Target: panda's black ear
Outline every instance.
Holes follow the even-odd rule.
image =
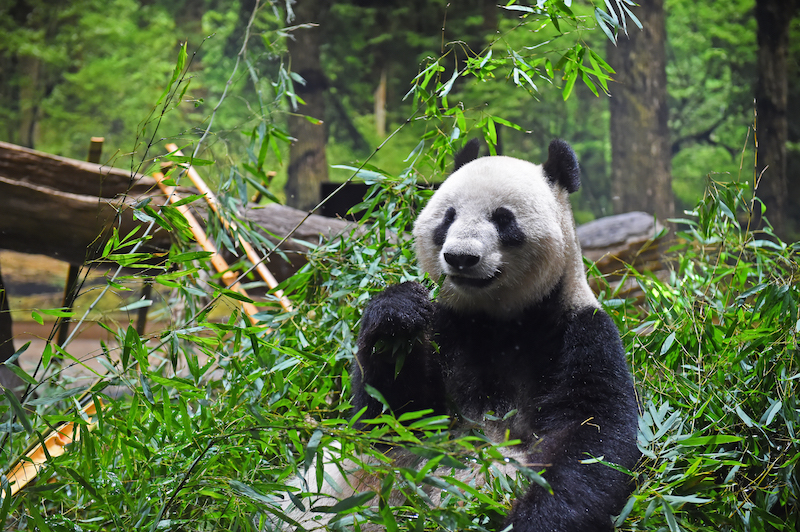
[[[568,193],[576,192],[580,187],[580,172],[578,160],[571,146],[566,142],[560,139],[553,139],[549,145],[547,161],[543,165],[543,169],[549,180],[566,189]]]
[[[478,158],[480,147],[480,142],[478,138],[473,138],[467,142],[463,148],[456,154],[454,161],[454,171],[458,170],[462,166]]]

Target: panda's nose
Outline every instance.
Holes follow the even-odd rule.
[[[480,260],[480,256],[471,254],[451,253],[444,252],[444,258],[447,263],[457,269],[462,270],[470,268],[476,265]]]

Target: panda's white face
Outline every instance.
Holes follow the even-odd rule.
[[[570,269],[574,271],[574,226],[567,192],[552,183],[545,177],[541,166],[513,158],[496,156],[479,158],[461,167],[445,181],[420,214],[414,226],[416,252],[421,268],[435,280],[446,276],[439,297],[440,302],[454,309],[470,312],[481,311],[500,316],[511,316],[546,297]],[[582,265],[578,263],[579,272],[585,282]]]

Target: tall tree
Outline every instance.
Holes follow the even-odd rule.
[[[757,36],[758,46],[758,77],[756,93],[757,174],[760,178],[757,194],[767,208],[766,215],[779,236],[786,232],[788,189],[786,145],[788,137],[788,119],[787,114],[788,92],[787,61],[789,45],[790,22],[795,10],[795,0],[756,0],[755,15],[758,26]],[[755,217],[756,228],[760,223],[760,209],[756,208]]]
[[[674,200],[671,184],[671,156],[666,85],[665,16],[662,0],[642,0],[634,12],[643,25],[643,29],[630,28],[628,35],[621,34],[617,43],[608,45],[608,61],[617,72],[616,83],[611,88],[610,110],[611,118],[612,172],[613,202],[616,213],[637,210],[654,214],[662,220],[673,216]]]
[[[328,8],[328,0],[300,0],[294,5],[295,25],[308,25],[297,29],[291,35],[288,41],[288,51],[291,58],[291,71],[302,77],[303,81],[294,83],[296,93],[303,101],[294,112],[290,114],[288,122],[288,133],[295,139],[290,148],[290,155],[285,192],[287,205],[306,210],[313,208],[319,200],[320,184],[328,179],[328,168],[326,156],[327,132],[322,120],[325,112],[325,93],[328,83],[322,68],[320,58],[320,50],[322,42],[322,32],[316,25],[323,21]]]

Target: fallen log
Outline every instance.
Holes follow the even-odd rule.
[[[96,164],[54,155],[0,141],[0,176],[18,182],[40,186],[63,192],[111,199],[124,194],[135,196],[146,194],[156,189],[156,181],[150,177],[106,165]]]
[[[318,215],[311,215],[297,229],[287,241],[282,244],[280,248],[286,256],[288,261],[274,255],[268,266],[278,280],[284,280],[290,276],[306,263],[306,255],[309,249],[305,242],[315,245],[341,235],[346,235],[356,228],[357,224],[339,219],[326,217]],[[260,230],[271,243],[277,244],[301,222],[307,213],[301,210],[278,204],[268,204],[246,209],[243,217]]]
[[[52,155],[0,141],[0,248],[21,252],[45,255],[77,265],[96,258],[103,247],[113,225],[125,234],[142,224],[132,216],[130,205],[145,196],[153,194],[156,184],[152,178],[111,167]],[[143,252],[169,249],[170,237],[165,231],[156,231]]]
[[[7,143],[0,142],[0,248],[26,253],[41,254],[78,265],[95,258],[103,248],[112,226],[120,227],[120,233],[126,233],[143,224],[132,216],[131,205],[145,197],[155,197],[154,203],[164,202],[153,178],[110,167],[52,155]],[[309,248],[294,239],[314,243],[352,229],[353,225],[341,220],[312,215],[281,248],[291,258],[291,264],[276,258],[271,261],[277,279],[285,279],[305,263],[304,255]],[[244,218],[258,224],[273,243],[277,243],[293,229],[307,213],[288,207],[273,204],[246,209]],[[170,245],[170,234],[159,229],[152,234],[152,238],[141,252],[166,251]],[[199,216],[207,217],[205,210],[197,201],[193,206]]]

